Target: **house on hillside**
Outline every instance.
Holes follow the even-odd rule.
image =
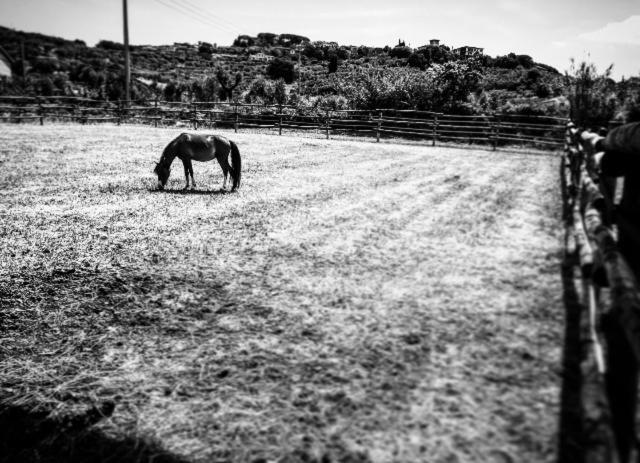
[[[248,57],[252,60],[257,61],[266,62],[270,61],[272,57],[262,52],[257,52],[259,53],[252,54]]]
[[[0,79],[11,80],[12,76],[12,70],[13,60],[10,56],[5,49],[0,46]]]
[[[452,50],[453,54],[460,58],[480,57],[483,56],[483,48],[474,47],[470,46],[464,46]]]
[[[431,46],[439,46],[440,44],[440,40],[438,39],[430,39],[429,44]]]

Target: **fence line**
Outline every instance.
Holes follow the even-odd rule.
[[[70,97],[15,97],[5,96],[0,98],[0,121],[16,122],[38,120],[42,126],[46,121],[64,120],[85,123],[112,121],[118,124],[131,122],[152,124],[156,127],[180,124],[190,126],[195,130],[201,128],[266,129],[282,134],[286,130],[313,130],[329,139],[331,135],[347,135],[375,137],[377,142],[390,136],[429,141],[433,144],[450,141],[488,144],[494,149],[501,146],[517,144],[534,147],[562,147],[565,120],[542,116],[518,116],[505,114],[485,115],[452,115],[429,111],[380,109],[372,110],[336,110],[324,111],[281,105],[244,104],[233,102],[171,102],[155,100],[134,100],[128,107],[123,101],[107,101]]]
[[[602,171],[602,159],[609,154],[602,151],[603,137],[587,130],[582,131],[569,124],[566,131],[566,143],[561,165],[561,176],[566,233],[564,265],[577,270],[571,291],[579,294],[580,326],[580,388],[582,429],[580,437],[585,461],[600,462],[629,462],[636,449],[636,432],[635,427],[638,386],[638,363],[640,359],[640,293],[635,272],[629,264],[639,251],[621,250],[618,245],[620,224],[625,220],[624,212],[618,208],[624,189],[624,176],[629,172],[618,172],[619,177],[608,177]],[[640,237],[640,229],[632,232]],[[613,151],[612,156],[621,156]]]

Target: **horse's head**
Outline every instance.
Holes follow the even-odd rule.
[[[158,177],[158,189],[162,190],[166,184],[170,174],[170,167],[165,163],[161,161],[157,163],[154,169],[154,173],[156,173]]]

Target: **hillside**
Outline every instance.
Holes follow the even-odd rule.
[[[530,56],[511,53],[505,56],[491,57],[473,50],[454,50],[436,41],[414,49],[401,42],[392,47],[345,46],[334,42],[313,41],[300,35],[262,33],[255,37],[240,35],[230,47],[202,42],[155,46],[137,45],[131,47],[133,98],[158,98],[170,100],[213,100],[230,98],[248,102],[318,105],[329,108],[370,109],[379,107],[435,110],[458,113],[478,113],[496,111],[531,114],[567,115],[568,103],[563,76],[554,68],[534,61]],[[14,80],[0,83],[0,94],[75,95],[114,100],[123,98],[123,44],[103,40],[93,48],[78,40],[73,41],[0,27],[0,45],[13,60]],[[20,42],[24,42],[25,80],[18,77],[22,75]],[[286,85],[276,90],[278,77],[284,78]],[[234,87],[233,91],[225,91],[223,87]]]

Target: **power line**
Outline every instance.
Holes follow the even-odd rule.
[[[205,11],[201,11],[197,6],[192,6],[184,2],[180,2],[176,0],[167,0],[176,6],[183,9],[191,14],[196,16],[210,23],[213,23],[218,28],[228,32],[234,33],[238,32],[234,26],[227,25],[219,19],[209,13]]]
[[[232,28],[236,32],[242,32],[242,29],[233,23],[213,13],[209,10],[197,5],[190,0],[181,0],[185,7],[189,7],[195,10],[199,14],[203,14],[213,21]]]
[[[181,6],[170,3],[166,0],[155,0],[164,6],[189,18],[189,19],[197,21],[204,25],[211,27],[218,28],[219,26],[207,20],[192,12],[181,7]]]
[[[205,19],[194,13],[189,10],[185,9],[181,6],[169,3],[165,0],[157,0],[155,1],[170,9],[183,15],[188,17],[193,20],[197,21],[207,26],[218,29],[218,28],[222,28],[221,26]],[[226,30],[226,32],[234,33],[234,31]]]

